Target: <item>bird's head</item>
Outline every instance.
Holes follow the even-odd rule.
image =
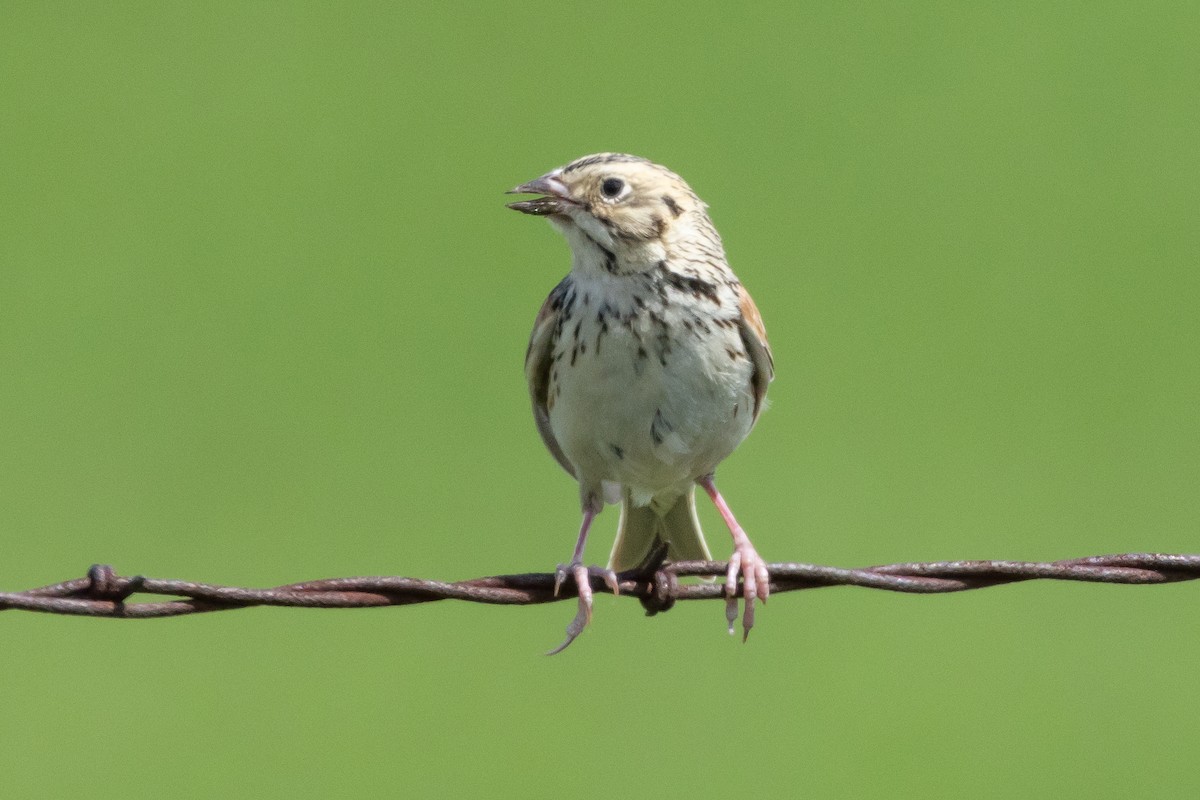
[[[625,154],[604,153],[583,157],[509,191],[513,194],[536,194],[540,197],[509,203],[508,207],[531,215],[544,216],[567,237],[573,252],[575,269],[616,274],[640,272],[654,267],[662,260],[679,256],[699,236],[708,254],[721,249],[720,240],[707,217],[706,206],[677,174],[645,159]]]

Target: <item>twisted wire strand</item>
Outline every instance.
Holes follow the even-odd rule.
[[[574,598],[577,594],[569,580],[556,597],[553,573],[510,574],[449,582],[395,576],[331,578],[261,589],[116,574],[109,565],[94,565],[84,577],[19,592],[0,592],[0,610],[20,610],[62,615],[140,619],[176,616],[258,606],[306,608],[357,608],[404,605],[448,600],[507,605],[530,605]],[[1129,553],[1046,562],[1002,561],[955,561],[894,564],[852,569],[793,562],[769,564],[771,594],[834,586],[852,586],[904,593],[933,594],[964,591],[1029,580],[1055,580],[1134,585],[1159,584],[1200,579],[1200,554]],[[666,547],[661,545],[637,568],[618,574],[620,594],[638,598],[649,615],[668,610],[678,600],[722,599],[726,589],[720,582],[680,583],[680,577],[718,578],[726,574],[726,562],[702,561],[664,562]],[[177,597],[166,601],[126,602],[138,595]],[[612,592],[598,576],[591,585],[594,592]]]

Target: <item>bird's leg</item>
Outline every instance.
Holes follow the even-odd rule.
[[[754,601],[756,597],[765,603],[769,595],[769,575],[766,563],[759,555],[717,488],[712,475],[707,475],[696,481],[707,492],[729,528],[734,544],[734,551],[729,560],[726,579],[726,614],[731,635],[734,631],[734,626],[737,615],[737,584],[739,570],[742,576],[744,602],[743,627],[745,641],[754,623]]]
[[[546,654],[557,654],[569,646],[591,621],[593,601],[593,593],[590,581],[592,574],[602,578],[615,595],[620,593],[615,571],[598,567],[585,567],[582,562],[583,555],[589,530],[601,507],[601,503],[597,500],[592,502],[585,501],[583,509],[583,519],[571,562],[556,566],[554,593],[557,596],[562,585],[570,572],[576,585],[578,597],[578,609],[576,615],[566,629],[566,639],[558,646]]]

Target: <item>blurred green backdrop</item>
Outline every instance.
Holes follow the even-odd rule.
[[[767,558],[850,565],[951,558],[1054,559],[1113,551],[1200,551],[1200,14],[1195,3],[641,5],[502,4],[421,9],[404,3],[4,3],[0,23],[0,588],[14,590],[79,575],[96,560],[125,572],[258,586],[351,573],[453,578],[549,568],[568,556],[577,523],[576,490],[543,450],[529,417],[521,361],[533,314],[569,264],[566,244],[545,225],[504,210],[503,190],[585,153],[614,148],[648,156],[682,173],[705,199],[769,325],[779,370],[769,413],[721,474],[723,489]],[[144,623],[3,614],[0,773],[5,797],[273,797],[732,794],[1119,797],[1188,794],[1199,737],[1197,585],[1145,588],[1031,583],[950,597],[910,597],[839,588],[777,597],[746,647],[725,635],[719,604],[690,604],[649,620],[632,601],[600,597],[594,627],[561,657],[545,659],[574,609],[452,605],[361,611],[258,610]],[[604,513],[589,556],[604,559],[617,520]],[[707,513],[711,540],[726,553],[726,536]]]

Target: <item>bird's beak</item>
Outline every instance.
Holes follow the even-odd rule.
[[[557,214],[565,211],[566,206],[573,204],[569,197],[568,189],[558,178],[556,171],[514,188],[507,194],[536,194],[544,196],[510,203],[506,207],[528,214],[542,216]]]

